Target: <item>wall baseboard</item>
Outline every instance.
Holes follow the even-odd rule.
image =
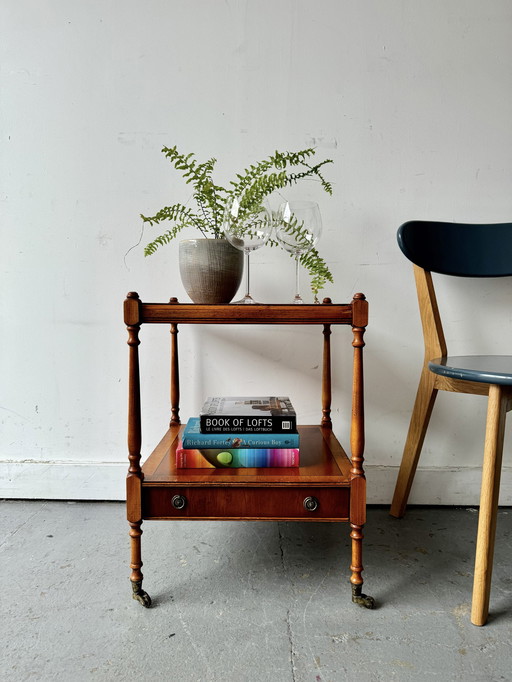
[[[107,463],[47,462],[41,463],[40,462],[0,462],[0,498],[23,499],[86,500],[105,500],[112,501],[125,499],[125,481],[128,465],[123,463]]]
[[[418,468],[415,477],[408,504],[423,505],[479,506],[481,479],[481,467],[463,467],[439,468]],[[398,467],[373,466],[369,465],[365,468],[367,480],[367,504],[379,504],[390,505],[398,472]],[[499,503],[502,506],[512,506],[512,467],[502,467]]]
[[[125,499],[125,482],[127,463],[92,463],[61,462],[51,463],[25,462],[0,462],[0,498],[21,499],[92,500],[121,501]],[[425,505],[478,506],[480,493],[481,471],[479,467],[462,467],[458,468],[432,468],[418,469],[410,499],[410,504]],[[373,466],[368,464],[366,471],[368,486],[368,504],[390,504],[399,467]],[[501,475],[500,506],[512,506],[512,467],[504,467]]]

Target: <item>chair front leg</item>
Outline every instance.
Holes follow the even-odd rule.
[[[471,618],[472,623],[479,626],[484,625],[488,617],[494,550],[502,459],[505,423],[508,397],[501,386],[490,385],[489,392],[480,503],[477,538]]]

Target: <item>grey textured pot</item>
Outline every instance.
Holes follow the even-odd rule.
[[[179,247],[179,264],[181,278],[186,291],[194,303],[211,304],[229,303],[235,295],[239,287],[243,272],[243,252],[235,248],[226,239],[193,239],[181,241]]]

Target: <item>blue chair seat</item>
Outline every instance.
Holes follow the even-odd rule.
[[[492,355],[473,355],[471,356],[451,356],[433,359],[428,364],[429,370],[438,375],[444,376],[455,379],[500,385],[507,385],[512,386],[512,356]]]

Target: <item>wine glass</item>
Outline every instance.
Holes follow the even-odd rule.
[[[249,257],[251,252],[263,246],[268,240],[271,234],[273,226],[272,216],[266,201],[262,200],[258,202],[244,197],[233,197],[228,203],[225,210],[223,222],[223,232],[228,241],[236,248],[243,251],[245,255],[246,287],[246,292],[243,298],[233,304],[256,304],[250,293],[250,280]]]
[[[321,214],[318,204],[312,201],[293,201],[281,203],[277,213],[276,232],[276,237],[283,248],[295,256],[296,271],[295,282],[296,282],[294,304],[303,304],[304,302],[300,294],[299,267],[299,259],[301,255],[311,250],[317,243],[321,234],[322,228]]]

